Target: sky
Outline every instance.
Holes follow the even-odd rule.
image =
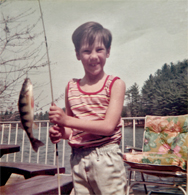
[[[120,77],[126,84],[127,89],[135,83],[138,83],[140,90],[147,79],[165,64],[176,63],[188,58],[188,1],[183,0],[127,0],[123,1],[91,0],[74,1],[56,0],[41,0],[41,4],[45,26],[51,64],[51,68],[53,93],[55,99],[64,93],[68,81],[72,78],[82,78],[84,74],[81,62],[76,59],[74,48],[71,38],[73,31],[80,25],[89,21],[95,21],[100,23],[111,31],[113,37],[110,57],[107,60],[104,71],[108,74],[112,74]],[[33,17],[29,18],[27,23],[34,22],[40,15],[39,5],[37,0],[19,0],[10,1],[11,3],[5,14],[15,14],[27,9],[31,8],[36,10]],[[41,89],[34,89],[34,95],[38,95],[42,89],[43,91],[44,100],[39,104],[43,105],[51,101],[50,86],[46,85]],[[41,70],[40,74],[30,76],[33,82],[49,82],[48,70]],[[61,107],[64,107],[64,99],[62,99],[56,104]],[[43,109],[48,111],[48,106]],[[42,31],[42,21],[40,27]],[[41,40],[45,38],[41,35]]]

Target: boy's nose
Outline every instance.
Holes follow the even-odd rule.
[[[95,52],[91,52],[90,57],[91,60],[93,60],[97,59],[97,53]]]

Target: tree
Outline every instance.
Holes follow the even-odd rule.
[[[142,99],[143,109],[145,114],[151,115],[157,111],[157,106],[156,102],[157,102],[155,91],[156,91],[155,84],[155,77],[154,79],[153,75],[150,75],[148,80],[147,80],[142,88]]]
[[[48,120],[49,118],[49,113],[46,111],[44,115],[44,120]]]
[[[157,70],[157,71],[154,76],[150,75],[149,79],[146,81],[142,89],[142,100],[145,114],[156,115],[176,115],[187,114],[188,112],[188,60],[184,60],[183,62],[179,62],[176,64],[171,63],[170,65],[164,64],[161,70]]]
[[[38,40],[42,32],[38,32],[37,27],[39,25],[40,17],[34,23],[28,23],[28,17],[32,17],[35,12],[34,10],[30,9],[22,13],[15,15],[8,14],[4,9],[8,6],[14,6],[14,2],[5,3],[1,2],[0,31],[1,29],[0,44],[0,98],[0,110],[6,110],[4,109],[13,110],[17,105],[17,100],[20,88],[19,89],[15,86],[21,86],[26,75],[31,72],[43,67],[47,65],[47,62],[43,60],[45,55],[43,51],[43,41]]]
[[[128,101],[127,108],[130,113],[131,116],[139,116],[140,114],[140,100],[139,87],[135,82],[134,85],[129,88],[126,93],[126,98]]]

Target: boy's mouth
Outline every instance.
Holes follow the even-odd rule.
[[[90,64],[90,66],[94,67],[98,65],[96,64]]]

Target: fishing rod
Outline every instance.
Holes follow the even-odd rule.
[[[39,4],[40,11],[41,15],[42,22],[44,35],[46,48],[47,55],[48,67],[49,72],[50,84],[51,91],[52,105],[54,102],[53,92],[52,81],[51,70],[50,66],[50,62],[48,48],[46,33],[44,23],[43,14],[40,2],[40,0],[38,0]],[[61,195],[60,181],[59,166],[59,160],[58,156],[59,158],[58,151],[58,145],[56,142],[56,158],[57,168],[57,172],[58,188],[58,195]]]

